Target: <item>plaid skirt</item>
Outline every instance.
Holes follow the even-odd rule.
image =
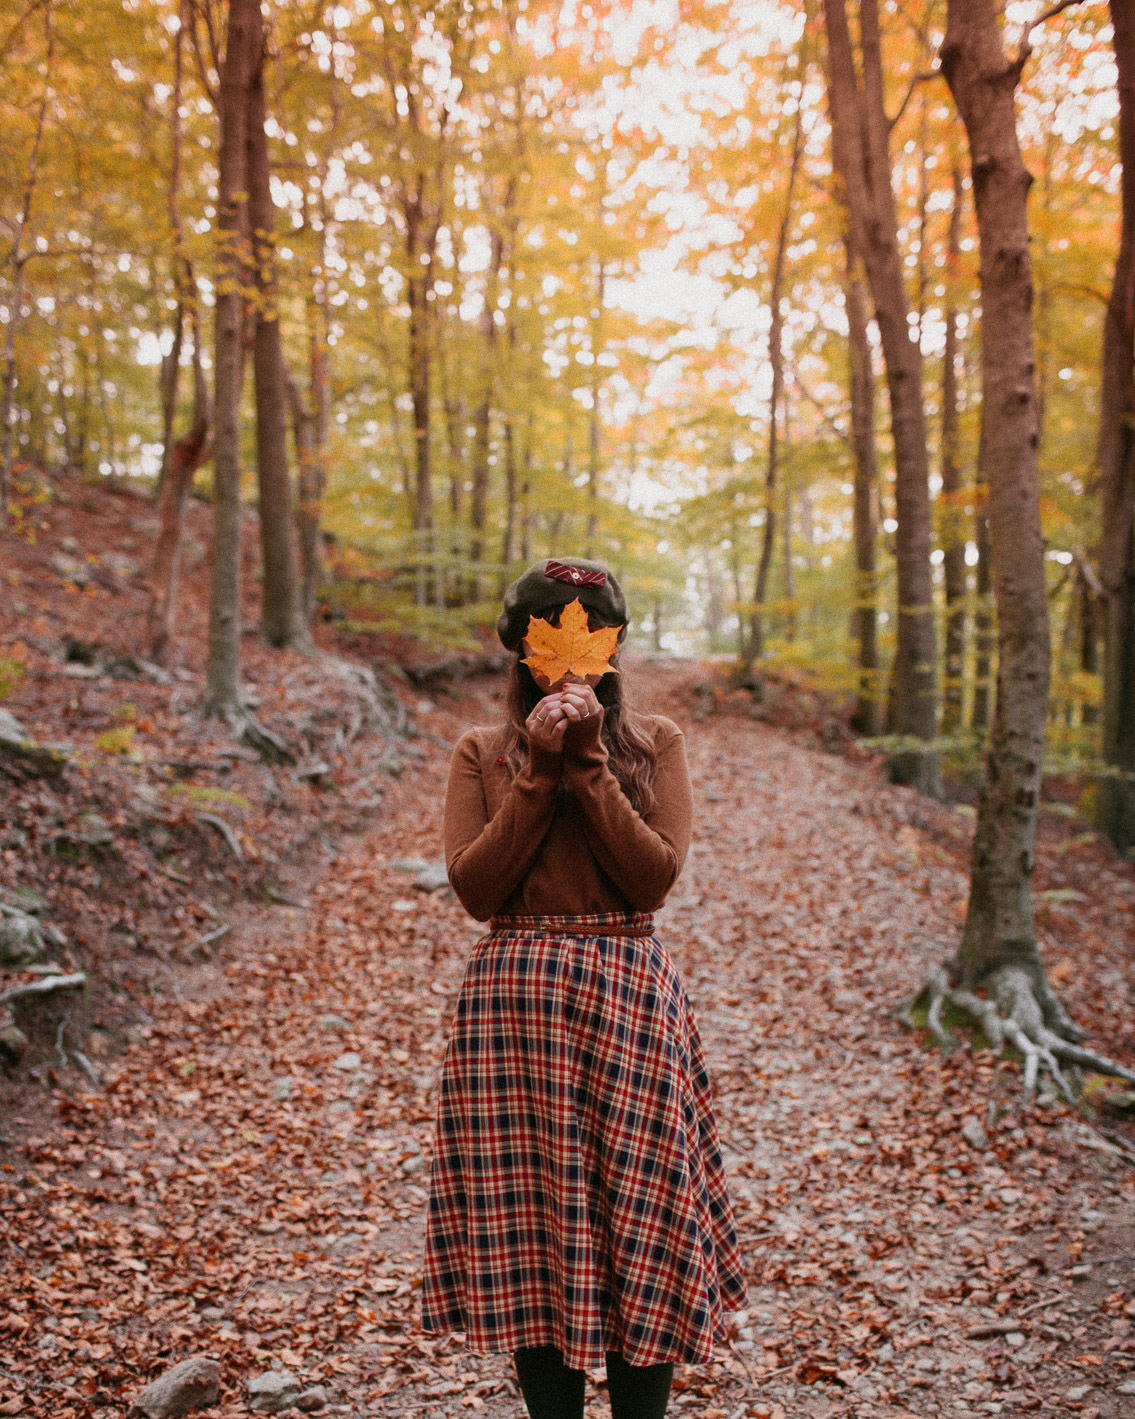
[[[706,1361],[724,1334],[723,1312],[745,1305],[747,1286],[738,1250],[700,1039],[685,987],[646,915],[575,916],[495,919],[469,960],[442,1071],[427,1228],[421,1325],[429,1332],[463,1331],[470,1348],[483,1353],[554,1344],[572,1368],[598,1368],[606,1352],[619,1351],[631,1365]]]

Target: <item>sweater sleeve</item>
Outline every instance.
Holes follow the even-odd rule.
[[[596,859],[636,911],[652,911],[661,906],[684,864],[690,843],[692,819],[692,794],[682,733],[676,730],[660,749],[654,782],[655,804],[644,817],[635,810],[612,772],[601,736],[602,713],[567,728],[564,743],[564,783],[581,804],[585,820],[585,832]]]
[[[562,774],[562,755],[536,750],[514,780],[494,816],[489,819],[476,736],[471,731],[461,738],[453,754],[446,796],[444,830],[447,869],[450,882],[463,907],[477,920],[486,920],[496,913],[530,870],[554,815],[556,793]]]

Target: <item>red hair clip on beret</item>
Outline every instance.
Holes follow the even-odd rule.
[[[579,586],[604,586],[607,580],[606,573],[600,570],[590,570],[564,564],[554,560],[549,560],[543,572],[548,577],[563,582]]]

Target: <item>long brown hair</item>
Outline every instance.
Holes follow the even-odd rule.
[[[622,673],[607,673],[594,691],[604,710],[602,739],[608,751],[610,766],[623,792],[640,815],[648,813],[656,802],[653,785],[657,764],[654,742],[641,716],[626,700]],[[504,756],[513,776],[524,766],[528,754],[528,742],[524,727],[526,720],[544,695],[522,658],[523,651],[519,648],[510,667],[506,696],[507,716]],[[560,608],[544,617],[549,620]]]

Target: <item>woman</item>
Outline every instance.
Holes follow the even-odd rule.
[[[705,1362],[724,1333],[722,1312],[743,1306],[746,1294],[696,1024],[676,970],[652,931],[651,912],[662,904],[683,865],[690,839],[691,793],[682,733],[670,720],[629,710],[618,672],[550,681],[524,664],[530,617],[556,622],[563,607],[578,598],[595,626],[626,628],[625,600],[614,576],[598,563],[573,558],[538,562],[507,590],[497,628],[504,647],[513,652],[505,726],[469,730],[454,751],[445,809],[446,856],[451,885],[470,915],[491,925],[469,960],[442,1073],[427,1236],[422,1326],[429,1331],[464,1331],[474,1351],[512,1352],[531,1419],[581,1419],[585,1370],[605,1363],[614,1419],[662,1419],[675,1362]]]

